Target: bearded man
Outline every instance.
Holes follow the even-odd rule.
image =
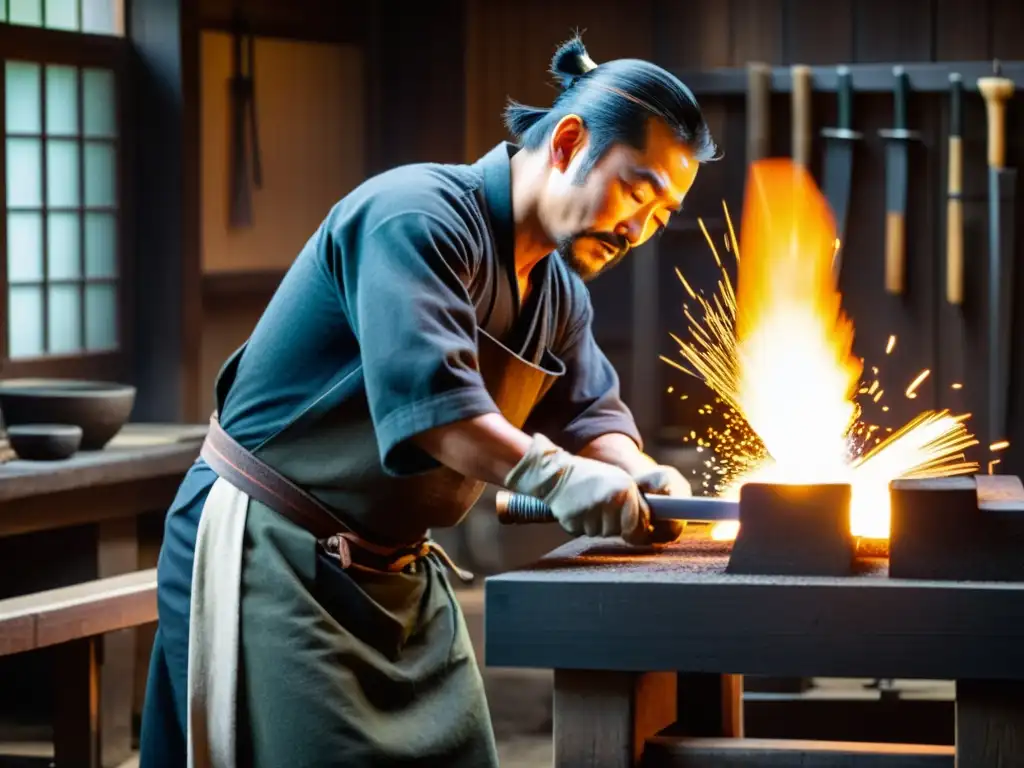
[[[216,381],[217,411],[199,461],[190,469],[168,514],[159,565],[159,620],[144,708],[140,765],[281,768],[416,766],[496,767],[496,749],[479,670],[447,572],[450,562],[428,536],[428,529],[458,524],[488,483],[544,499],[564,529],[573,535],[618,536],[638,544],[679,534],[654,527],[641,493],[690,494],[685,478],[647,457],[613,369],[595,341],[586,281],[614,265],[668,224],[715,148],[693,93],[669,72],[642,60],[617,60],[595,66],[578,37],[560,47],[551,65],[564,90],[548,110],[511,103],[505,120],[517,143],[501,143],[472,165],[420,164],[396,168],[369,179],[336,204],[299,254],[248,340],[225,364]]]

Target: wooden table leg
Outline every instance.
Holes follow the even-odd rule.
[[[100,675],[100,729],[101,763],[104,768],[113,768],[123,763],[131,756],[133,748],[133,710],[136,655],[136,629],[130,628],[102,636]],[[98,525],[96,557],[96,578],[104,578],[138,570],[138,548],[136,517],[123,517],[102,522]]]
[[[739,675],[699,674],[679,673],[677,682],[678,698],[677,706],[679,735],[694,737],[743,737],[743,677]]]
[[[55,646],[54,653],[55,701],[54,734],[54,762],[58,768],[96,768],[100,766],[99,676],[98,643],[94,637]]]
[[[646,739],[672,724],[676,718],[676,675],[672,673],[635,673],[581,670],[555,670],[553,719],[555,768],[633,768],[639,764]]]
[[[1024,681],[995,681],[961,680],[956,683],[956,768],[1021,768],[1024,764]]]

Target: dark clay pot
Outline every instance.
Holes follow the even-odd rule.
[[[7,427],[8,441],[19,459],[33,461],[53,461],[69,458],[77,451],[81,443],[83,432],[81,428],[73,425],[39,424]]]
[[[137,391],[133,386],[114,383],[56,379],[8,379],[0,382],[0,414],[6,427],[47,424],[52,425],[73,425],[82,428],[81,450],[98,450],[103,448],[121,429],[130,416]]]

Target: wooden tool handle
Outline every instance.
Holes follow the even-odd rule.
[[[905,268],[905,219],[903,213],[889,211],[886,216],[885,243],[885,286],[888,293],[896,295],[902,294],[904,290]]]
[[[748,67],[747,116],[747,163],[752,163],[767,156],[770,152],[769,131],[771,80],[771,68],[765,63],[750,63]]]
[[[947,301],[953,305],[961,305],[963,301],[963,281],[964,269],[963,216],[961,195],[962,187],[962,143],[959,136],[954,136],[949,139],[948,180],[947,225],[946,259],[947,285]]]
[[[792,155],[795,162],[806,168],[810,166],[812,143],[812,117],[811,112],[812,90],[812,75],[810,67],[803,65],[796,65],[791,68],[792,84],[791,118],[792,122]]]
[[[985,101],[986,106],[988,129],[988,166],[993,169],[1002,170],[1005,166],[1005,108],[1006,102],[1014,93],[1014,82],[1005,77],[992,76],[978,79],[978,87]]]

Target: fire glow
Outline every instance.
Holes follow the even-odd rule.
[[[863,422],[858,395],[878,404],[884,393],[875,367],[864,381],[863,361],[853,355],[854,326],[843,311],[831,264],[838,245],[832,213],[809,173],[789,160],[771,159],[754,163],[749,173],[739,243],[726,208],[727,246],[739,265],[735,290],[703,222],[701,226],[722,275],[711,299],[695,291],[678,271],[684,289],[700,310],[683,307],[692,337],[688,342],[674,336],[684,363],[666,357],[662,360],[703,380],[717,396],[715,405],[704,406],[702,412],[723,410],[724,424],[698,440],[698,450],[714,453],[706,462],[705,484],[715,494],[736,499],[743,484],[750,481],[806,484],[840,482],[852,484],[851,526],[853,535],[870,538],[889,537],[889,482],[895,478],[947,476],[977,471],[977,465],[964,459],[964,450],[978,443],[964,426],[968,415],[926,410],[896,431]],[[736,523],[720,523],[711,535],[722,540],[736,537]],[[924,371],[904,389],[910,399],[930,372]],[[897,339],[890,336],[884,353],[891,354]]]

